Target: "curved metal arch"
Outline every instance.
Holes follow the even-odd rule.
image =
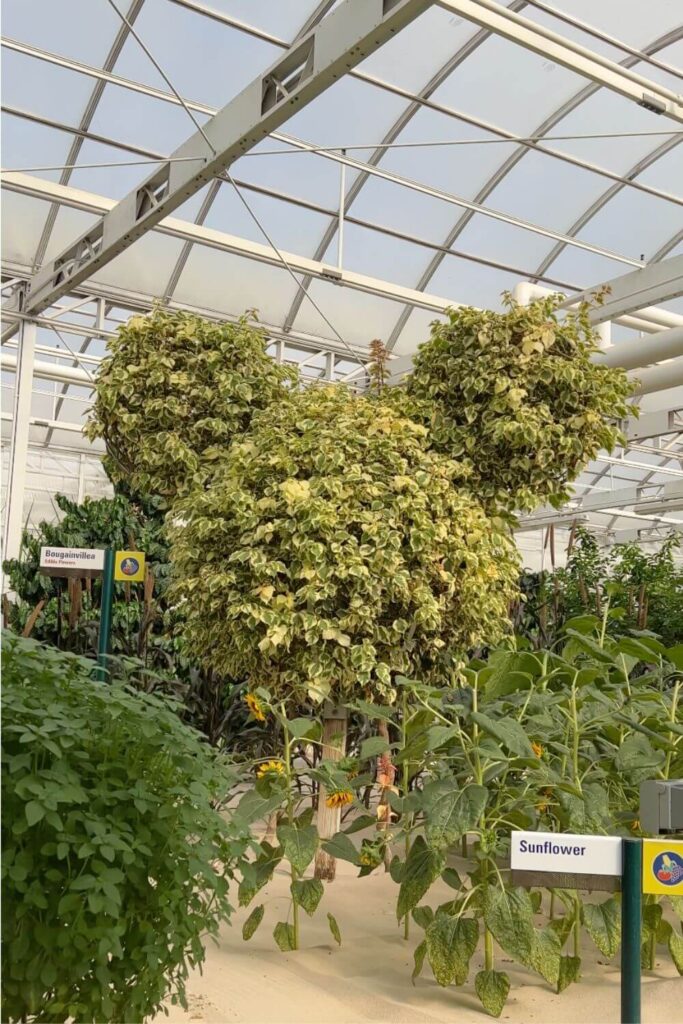
[[[601,88],[597,83],[590,83],[565,102],[531,133],[535,136],[543,136]],[[508,174],[533,147],[521,146],[507,158],[487,181],[475,198],[476,203],[483,203]],[[649,54],[655,53],[683,38],[683,25],[659,37],[642,49]],[[467,211],[458,220],[448,234],[442,246],[450,248],[473,217],[473,212]],[[430,262],[415,286],[416,290],[425,290],[431,279],[443,260],[443,255],[437,254]],[[387,341],[389,351],[394,347],[410,316],[411,310],[404,307]],[[628,69],[638,63],[638,58],[629,57],[619,64]]]
[[[615,183],[600,196],[584,211],[566,233],[571,236],[576,236],[583,227],[593,219],[626,185]],[[667,140],[642,158],[626,173],[625,178],[636,177],[642,173],[658,160],[680,144],[682,140],[680,136],[676,136]],[[544,275],[551,265],[555,262],[566,247],[567,242],[558,242],[541,262],[534,274],[530,279],[535,282]]]
[[[395,141],[400,134],[422,107],[422,101],[429,99],[432,95],[458,66],[477,49],[492,34],[488,30],[480,29],[439,69],[402,112],[387,132],[367,161],[372,166],[378,165],[387,152],[387,145]],[[298,314],[306,292],[313,280],[309,277],[304,277],[283,323],[284,331],[291,329]],[[313,255],[313,259],[320,261],[337,232],[338,222],[335,218],[330,223],[324,233]],[[370,177],[368,173],[360,173],[346,194],[344,202],[345,212],[349,209]],[[527,5],[527,0],[513,0],[508,9],[518,12]]]

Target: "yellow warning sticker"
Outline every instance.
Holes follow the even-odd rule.
[[[115,554],[114,577],[115,581],[134,582],[139,582],[144,581],[145,575],[145,553],[138,551],[117,551]]]
[[[664,839],[643,839],[643,893],[675,896],[683,896],[683,841],[668,838]]]

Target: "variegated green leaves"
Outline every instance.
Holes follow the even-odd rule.
[[[584,464],[602,448],[611,449],[620,436],[611,421],[628,414],[625,400],[632,389],[624,371],[598,365],[590,359],[596,348],[586,306],[560,320],[556,312],[562,297],[551,296],[522,307],[511,303],[503,314],[466,307],[448,311],[448,321],[433,324],[431,337],[418,351],[413,375],[408,379],[405,408],[427,425],[435,448],[463,461],[470,473],[467,484],[478,498],[512,509],[530,509],[544,500],[560,504],[566,497],[566,484],[576,478]]]
[[[439,675],[455,651],[500,635],[505,628],[509,600],[515,589],[517,556],[505,524],[488,518],[480,505],[458,490],[462,470],[456,462],[425,449],[425,430],[373,400],[356,397],[343,388],[309,389],[255,417],[243,443],[235,443],[207,489],[197,490],[177,506],[172,549],[178,601],[184,601],[185,638],[192,653],[221,672],[246,675],[278,697],[344,700],[365,693],[383,703],[393,701],[396,673]]]
[[[160,495],[169,500],[196,484],[225,453],[232,440],[249,427],[253,412],[285,398],[293,373],[276,365],[265,353],[264,334],[245,316],[234,325],[209,321],[184,312],[171,312],[157,309],[148,316],[134,316],[111,340],[97,378],[95,400],[87,432],[90,439],[103,438],[107,447],[107,468],[114,482],[139,495]]]

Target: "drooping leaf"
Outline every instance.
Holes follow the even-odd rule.
[[[427,944],[425,939],[414,949],[414,966],[411,977],[412,984],[415,985],[416,979],[421,974],[427,950]]]
[[[273,934],[276,943],[281,951],[286,952],[291,951],[295,949],[295,935],[293,926],[285,922],[278,922],[275,927]]]
[[[495,1018],[499,1017],[506,1003],[510,987],[510,982],[507,974],[493,970],[482,970],[475,976],[475,991],[487,1013]]]
[[[583,908],[584,922],[586,928],[598,949],[608,958],[612,958],[618,950],[621,938],[621,920],[620,901],[614,896],[599,904],[585,904]]]
[[[322,840],[321,846],[324,851],[335,858],[344,860],[358,866],[360,863],[358,850],[354,844],[344,832],[338,832],[330,840]]]
[[[339,927],[335,917],[330,913],[328,911],[327,917],[330,930],[333,937],[339,946],[342,944],[341,935]]]
[[[356,832],[375,826],[377,820],[375,816],[362,814],[356,817],[342,830],[344,835],[350,835]]]
[[[455,869],[446,867],[441,876],[443,881],[452,889],[459,890],[462,888],[462,881],[458,873]]]
[[[387,740],[380,736],[373,736],[363,741],[361,745],[360,756],[361,760],[372,758],[384,753],[389,749],[389,744]]]
[[[513,889],[495,889],[484,914],[486,923],[496,940],[503,950],[523,964],[530,965],[535,942],[535,931],[533,923],[533,912],[529,895],[522,887]]]
[[[539,930],[535,930],[530,959],[530,964],[550,985],[557,985],[560,971],[561,945],[559,936],[554,929],[547,927]]]
[[[683,976],[683,936],[676,929],[672,928],[668,941],[669,951],[675,966],[679,974]]]
[[[238,888],[238,897],[240,906],[247,906],[254,897],[271,879],[275,869],[282,858],[282,848],[274,847],[264,840],[261,844],[261,852],[254,862],[242,865],[243,877]]]
[[[301,828],[288,825],[280,825],[277,829],[277,837],[282,846],[285,856],[297,873],[302,874],[313,859],[318,848],[319,836],[315,825],[308,825]]]
[[[425,930],[425,938],[427,949],[427,956],[435,978],[438,984],[445,987],[454,982],[458,985],[464,984],[468,978],[470,961],[476,949],[479,935],[479,926],[477,921],[471,918],[458,918],[439,913]]]
[[[423,929],[427,928],[434,918],[434,910],[430,907],[425,905],[416,907],[412,910],[412,915],[413,919],[418,926]]]
[[[425,833],[428,843],[438,848],[447,848],[476,826],[487,803],[488,792],[485,787],[474,784],[469,784],[459,790],[454,779],[440,779],[425,786],[423,792],[424,809],[426,821]]]
[[[579,980],[581,963],[581,958],[572,956],[561,956],[560,960],[559,971],[557,982],[557,990],[559,994],[572,983]]]
[[[265,909],[264,905],[259,905],[252,911],[244,923],[242,930],[242,936],[245,941],[248,941],[253,935],[259,926],[264,916]]]
[[[292,882],[290,887],[293,899],[309,916],[313,915],[319,904],[324,892],[324,888],[322,882],[316,879],[307,879],[303,880],[296,880]]]
[[[397,905],[397,918],[400,920],[418,904],[436,878],[440,875],[445,865],[445,856],[441,851],[430,847],[422,836],[418,835],[415,839],[404,864]]]

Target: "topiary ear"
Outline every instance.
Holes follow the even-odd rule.
[[[602,447],[611,450],[621,437],[614,421],[628,415],[627,399],[632,387],[624,371],[599,365],[591,358],[597,347],[585,304],[576,312],[559,314],[558,307],[563,297],[556,294],[521,307],[504,294],[505,311],[499,312],[464,307],[448,310],[446,322],[434,322],[429,340],[419,348],[414,361],[414,370],[405,387],[406,412],[429,426],[431,447],[454,458],[464,459],[469,470],[468,487],[482,501],[512,510],[528,510],[545,501],[560,505],[568,496],[567,486]]]
[[[298,378],[295,370],[277,365],[265,352],[266,336],[247,314],[234,324],[212,322],[188,313],[156,309],[149,315],[132,317],[112,339],[96,381],[95,400],[85,434],[91,439],[104,439],[107,451],[105,467],[113,483],[135,499],[155,494],[170,502],[209,475],[211,461],[249,428],[253,414],[285,399]]]

